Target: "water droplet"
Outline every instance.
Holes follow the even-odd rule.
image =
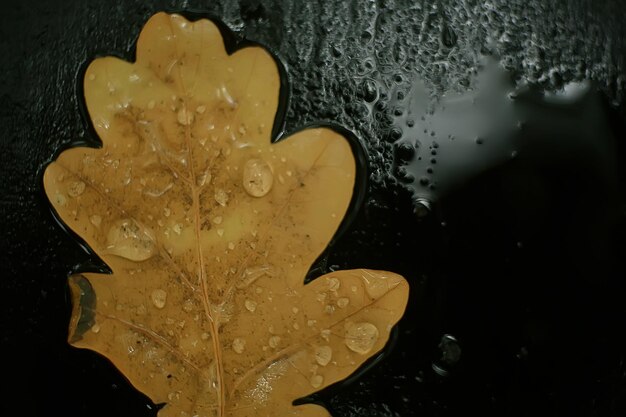
[[[253,312],[255,311],[257,306],[257,302],[250,300],[246,300],[245,303],[245,307],[248,311]]]
[[[345,344],[350,350],[363,355],[371,351],[377,340],[378,340],[379,334],[378,328],[373,324],[366,322],[362,322],[354,324],[347,328],[345,336]]]
[[[281,337],[279,336],[274,335],[269,338],[268,343],[271,348],[277,348],[281,340]]]
[[[193,309],[193,302],[188,300],[184,302],[183,306],[183,310],[188,313],[192,311]]]
[[[415,201],[413,210],[415,215],[419,219],[426,217],[431,211],[431,205],[430,201],[424,198],[417,198]],[[424,185],[428,185],[431,181],[427,178],[423,178],[419,181]]]
[[[217,216],[213,218],[213,222],[218,225],[222,223],[223,218],[221,216]]]
[[[371,103],[375,101],[378,96],[378,87],[374,81],[370,79],[366,79],[362,84],[360,88],[360,94],[366,102]]]
[[[337,278],[332,277],[328,279],[329,290],[332,291],[337,291],[340,287],[341,283],[340,282]]]
[[[88,79],[91,81],[95,80],[96,78],[95,74],[91,73],[93,74],[89,74]]]
[[[320,375],[314,375],[310,380],[312,387],[317,388],[321,387],[323,383],[324,378]]]
[[[100,330],[100,326],[98,324],[94,324],[91,328],[91,330],[92,332],[98,334]]]
[[[97,215],[93,215],[91,216],[90,217],[90,221],[94,226],[99,227],[100,225],[102,220],[101,216]]]
[[[84,182],[82,181],[73,181],[69,186],[67,191],[69,196],[72,197],[77,197],[81,195],[84,191],[86,186]]]
[[[219,237],[222,237],[224,233],[224,229],[220,229],[222,228],[218,229],[217,228],[216,232]]]
[[[441,339],[439,346],[442,353],[441,361],[450,366],[456,364],[460,359],[461,353],[461,349],[457,340],[453,335],[445,334]]]
[[[234,250],[235,246],[236,245],[232,242],[229,242],[228,245],[228,249],[230,250]]]
[[[455,32],[451,27],[446,24],[444,24],[442,28],[441,35],[441,43],[447,48],[451,48],[455,46],[457,42],[457,36]]]
[[[194,115],[193,113],[188,111],[184,108],[180,110],[179,110],[177,114],[177,119],[179,124],[186,126],[191,124],[194,120]]]
[[[273,184],[273,174],[269,165],[261,159],[254,158],[247,161],[244,166],[243,173],[243,186],[247,193],[254,197],[262,197],[269,193]]]
[[[174,178],[170,170],[163,166],[158,165],[150,167],[139,182],[144,186],[143,193],[151,197],[160,197],[173,187]]]
[[[147,229],[139,225],[133,219],[122,219],[113,223],[107,235],[107,248],[109,253],[126,258],[133,261],[144,261],[153,256],[156,250],[155,244],[155,240]]]
[[[227,205],[229,199],[228,195],[225,191],[221,189],[217,189],[215,192],[214,197],[215,201],[220,205],[223,206],[223,207]]]
[[[245,349],[246,340],[239,338],[235,338],[232,343],[232,347],[235,352],[239,354],[243,353]]]
[[[329,341],[331,333],[330,329],[322,329],[320,333],[321,337],[325,339],[327,341]]]
[[[397,161],[401,164],[409,162],[414,158],[415,154],[415,147],[410,144],[405,142],[400,143],[396,144],[394,149],[395,153],[395,157]]]
[[[204,173],[200,175],[196,178],[196,182],[197,186],[201,187],[205,185],[206,184],[211,182],[212,176],[210,172],[206,171]]]
[[[292,310],[293,314],[297,314],[299,311],[300,310],[296,307],[293,307]]]
[[[331,361],[332,357],[332,348],[329,346],[318,346],[315,350],[315,359],[318,364],[322,366],[325,366]]]
[[[197,113],[202,114],[206,111],[206,107],[205,105],[201,105],[197,107],[196,110]]]
[[[338,307],[343,308],[347,307],[350,301],[348,298],[344,297],[337,299],[336,303]]]
[[[167,294],[164,290],[160,289],[156,289],[152,291],[151,296],[150,296],[153,303],[158,309],[161,309],[165,307],[166,302],[167,298]]]

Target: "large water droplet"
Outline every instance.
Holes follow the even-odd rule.
[[[379,337],[379,332],[376,326],[367,322],[362,322],[353,324],[347,328],[345,335],[345,343],[348,348],[353,351],[360,354],[367,354],[372,349]]]
[[[261,159],[254,158],[247,161],[244,166],[243,173],[243,186],[247,193],[255,197],[262,197],[269,193],[273,184],[273,174],[270,166],[266,162]]]
[[[147,229],[139,225],[133,219],[122,219],[113,223],[107,235],[107,249],[109,253],[134,261],[144,261],[153,256],[156,250],[154,238]]]

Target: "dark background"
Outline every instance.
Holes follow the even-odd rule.
[[[0,19],[0,269],[1,416],[153,416],[157,410],[104,359],[91,352],[69,348],[66,339],[70,308],[65,278],[75,265],[89,260],[86,252],[54,222],[42,191],[40,172],[58,149],[89,134],[79,112],[80,100],[76,88],[79,68],[96,55],[113,53],[131,59],[133,43],[147,18],[158,10],[202,10],[222,19],[235,35],[264,43],[285,63],[292,89],[286,129],[291,131],[309,122],[332,121],[351,129],[367,147],[370,172],[368,197],[355,222],[333,247],[325,266],[382,268],[404,274],[411,284],[410,308],[399,326],[396,340],[382,360],[358,379],[318,395],[334,416],[458,416],[473,413],[484,416],[626,416],[626,287],[624,283],[626,252],[624,153],[625,34],[626,4],[619,0],[513,1],[278,1],[165,1],[1,0]],[[619,186],[612,198],[579,190],[586,172],[561,171],[556,161],[550,170],[522,161],[468,179],[462,188],[442,197],[425,219],[416,218],[411,192],[394,178],[394,142],[398,136],[393,116],[405,111],[394,107],[392,93],[410,94],[415,81],[423,82],[433,99],[448,93],[472,90],[482,55],[496,56],[516,82],[527,81],[546,91],[558,90],[569,81],[590,80],[601,91],[608,125],[614,133]]]

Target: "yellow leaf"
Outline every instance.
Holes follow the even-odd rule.
[[[312,404],[293,406],[292,402],[347,377],[386,344],[390,330],[404,312],[409,290],[404,278],[389,272],[363,270],[337,271],[304,285],[304,276],[335,233],[349,205],[355,180],[355,160],[347,140],[329,128],[308,129],[272,144],[272,128],[278,104],[280,79],[275,60],[261,47],[246,47],[228,56],[218,28],[207,19],[191,23],[180,16],[160,13],[150,18],[139,38],[135,64],[110,57],[95,59],[85,72],[84,89],[88,112],[103,145],[100,149],[77,147],[64,151],[45,171],[43,186],[59,218],[111,267],[112,274],[84,273],[70,277],[73,303],[69,342],[78,347],[92,349],[107,357],[140,390],[157,403],[166,403],[159,416],[328,416],[326,409]]]

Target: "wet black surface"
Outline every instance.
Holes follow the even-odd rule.
[[[284,60],[293,90],[287,117],[287,131],[311,122],[332,121],[349,128],[362,140],[369,154],[370,177],[367,201],[356,221],[329,252],[328,267],[368,267],[392,270],[404,274],[412,285],[410,305],[389,355],[355,382],[318,395],[334,416],[454,416],[472,413],[497,416],[626,416],[626,306],[625,137],[623,104],[626,81],[625,6],[619,1],[442,1],[433,2],[177,1],[24,1],[4,4],[0,18],[0,260],[0,321],[3,382],[0,396],[2,415],[127,416],[155,415],[155,406],[131,388],[109,363],[92,352],[71,349],[66,342],[69,311],[66,276],[74,265],[87,261],[87,254],[54,223],[41,189],[39,172],[59,148],[88,134],[80,115],[76,84],[79,68],[96,54],[113,53],[127,57],[143,23],[157,10],[202,9],[222,18],[236,34],[267,44]],[[591,81],[585,94],[544,97],[542,91],[561,91],[571,81]],[[504,85],[496,75],[486,77],[485,56],[492,56],[503,65]],[[432,200],[432,211],[419,221],[414,213],[416,196]],[[508,95],[526,82],[531,94]]]

